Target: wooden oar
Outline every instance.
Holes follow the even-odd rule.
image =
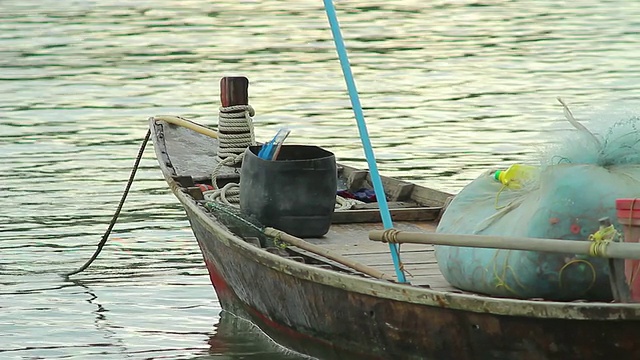
[[[370,276],[375,278],[394,281],[393,277],[367,265],[358,262],[352,259],[348,258],[322,247],[318,246],[274,228],[266,227],[263,231],[265,235],[278,239],[288,244],[296,246],[300,248],[334,261]]]
[[[369,232],[369,239],[375,241],[388,242],[441,245],[465,247],[488,248],[532,251],[586,255],[620,259],[640,259],[640,244],[636,243],[568,240],[537,238],[512,237],[481,235],[468,235],[409,232],[393,230],[374,230]]]
[[[164,121],[171,124],[181,126],[201,134],[214,138],[218,138],[217,131],[204,126],[190,121],[176,116],[164,115],[154,116],[154,120]]]
[[[242,212],[237,208],[222,203],[209,201],[205,203],[205,207],[218,219],[224,224],[237,229],[241,232],[247,234],[257,232],[274,239],[300,248],[307,251],[334,261],[375,278],[394,281],[393,277],[370,266],[363,264],[334,252],[326,248],[311,243],[305,240],[286,233],[280,230],[270,227],[265,227],[254,218]]]

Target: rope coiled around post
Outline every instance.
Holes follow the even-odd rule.
[[[236,105],[228,107],[219,107],[218,135],[219,145],[216,158],[218,162],[212,172],[212,186],[216,189],[202,193],[206,200],[220,202],[233,207],[238,207],[240,200],[240,193],[239,184],[233,183],[229,183],[220,189],[217,182],[217,178],[223,166],[227,166],[231,167],[241,163],[246,149],[249,146],[256,145],[252,118],[255,114],[254,109],[249,105]]]
[[[237,105],[228,107],[220,107],[219,112],[218,133],[219,147],[217,156],[219,161],[224,161],[230,157],[237,158],[238,155],[242,155],[247,147],[252,145],[256,145],[252,118],[255,114],[254,109],[249,105]],[[241,157],[235,164],[241,162]]]

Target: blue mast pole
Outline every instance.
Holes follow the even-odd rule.
[[[380,175],[377,166],[358,94],[349,61],[343,38],[341,33],[333,0],[323,0],[338,55],[352,105],[365,155],[368,165],[384,228],[387,229],[393,228],[393,225]],[[406,283],[404,272],[401,270],[397,244],[389,243],[389,246],[397,277],[399,282]]]

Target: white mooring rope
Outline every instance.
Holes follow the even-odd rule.
[[[249,105],[237,105],[228,107],[220,107],[219,112],[218,135],[219,145],[217,156],[218,163],[212,172],[212,185],[215,189],[203,193],[206,200],[221,202],[228,206],[239,207],[240,197],[239,184],[235,183],[229,183],[220,189],[217,183],[217,178],[223,166],[233,166],[241,163],[245,152],[246,148],[252,145],[256,145],[252,118],[255,114],[254,109]]]

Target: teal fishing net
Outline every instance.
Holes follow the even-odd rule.
[[[515,236],[586,241],[599,227],[599,219],[608,216],[620,234],[622,229],[617,222],[615,207],[616,198],[640,197],[640,117],[628,113],[621,117],[600,117],[591,122],[588,130],[574,119],[567,107],[564,113],[576,129],[561,137],[541,152],[538,171],[517,189],[507,187],[495,180],[493,171],[487,171],[463,189],[455,198],[444,213],[437,229],[438,233]],[[542,253],[525,251],[436,246],[436,255],[441,272],[450,283],[460,289],[497,296],[524,298],[542,298],[552,300],[611,300],[607,259],[569,254]]]
[[[640,165],[640,117],[627,110],[611,110],[606,114],[594,116],[589,122],[589,129],[583,126],[567,134],[562,134],[555,137],[554,142],[541,151],[540,161],[542,166],[562,164],[591,164],[606,167],[617,165]],[[574,117],[566,110],[568,118]]]
[[[274,241],[266,235],[264,233],[264,226],[255,217],[248,215],[233,207],[219,202],[211,201],[205,202],[205,207],[213,214],[214,214],[217,220],[228,228],[232,232],[237,235],[244,238],[253,237],[258,239],[262,247],[267,247],[274,246]]]

